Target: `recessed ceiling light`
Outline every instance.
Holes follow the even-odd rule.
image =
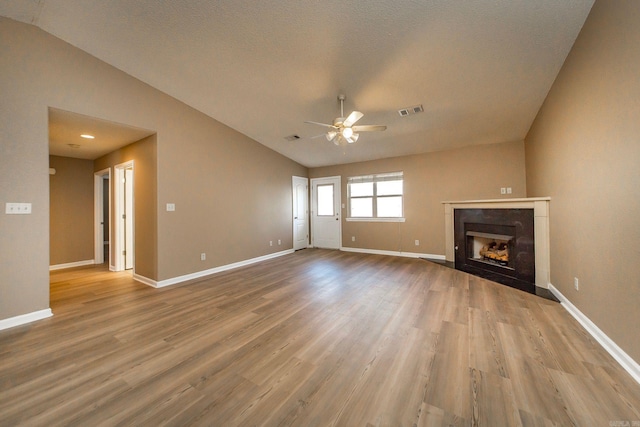
[[[95,137],[95,136],[88,134],[82,134],[80,135],[82,138],[89,139],[94,139]]]

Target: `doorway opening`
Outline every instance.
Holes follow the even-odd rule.
[[[113,270],[113,264],[111,261],[110,240],[111,220],[110,210],[111,206],[111,170],[108,168],[94,173],[94,252],[95,256],[94,260],[95,264],[100,264],[107,263]]]

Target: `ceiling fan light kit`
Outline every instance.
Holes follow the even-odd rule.
[[[362,118],[364,114],[358,111],[352,111],[345,119],[344,114],[344,105],[345,95],[342,94],[337,97],[340,102],[340,117],[334,119],[333,124],[329,124],[311,121],[305,121],[305,123],[314,124],[331,128],[325,135],[327,141],[333,141],[335,145],[340,145],[344,143],[353,143],[357,141],[359,137],[359,132],[376,131],[382,131],[386,130],[386,126],[382,125],[366,125],[354,126],[355,123]]]

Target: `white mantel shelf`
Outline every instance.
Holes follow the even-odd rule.
[[[454,201],[445,201],[440,203],[447,204],[462,205],[471,204],[494,204],[499,203],[503,204],[522,203],[529,203],[541,201],[545,201],[547,202],[552,199],[549,197],[540,197],[536,198],[510,198],[498,199],[476,200]]]
[[[550,281],[549,228],[549,209],[550,197],[539,197],[537,198],[523,198],[501,199],[454,201],[447,201],[443,202],[445,209],[445,257],[447,261],[455,262],[454,246],[454,209],[534,209],[535,269],[535,286],[548,290]]]

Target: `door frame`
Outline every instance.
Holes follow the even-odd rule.
[[[125,171],[130,169],[132,172],[132,188],[134,188],[135,179],[134,166],[134,161],[132,160],[114,166],[115,177],[114,186],[113,184],[115,201],[114,205],[115,211],[112,232],[114,247],[113,271],[125,271],[125,263],[121,255],[126,245],[125,241],[125,228],[120,220],[125,212],[125,207],[124,200],[125,192],[123,180],[125,177]],[[132,216],[131,221],[132,225],[130,234],[132,243],[132,269],[135,273],[135,191],[132,191],[131,198],[131,208]]]
[[[101,264],[107,261],[111,267],[112,265],[110,262],[111,258],[110,254],[104,254],[104,242],[105,240],[103,222],[108,221],[109,225],[109,230],[112,230],[111,225],[111,188],[112,183],[111,176],[111,169],[107,168],[94,173],[94,264]],[[108,218],[104,218],[104,179],[106,176],[109,181],[108,197],[109,203],[109,211]]]
[[[342,192],[341,182],[341,176],[329,176],[331,177],[312,178],[310,188],[311,209],[310,213],[311,221],[311,246],[316,248],[315,241],[316,228],[315,219],[315,212],[317,208],[317,202],[314,189],[316,184],[323,181],[332,181],[336,184],[334,192],[334,202],[336,205],[336,210],[338,217],[338,246],[336,249],[341,250],[342,246],[342,200],[341,196]]]

